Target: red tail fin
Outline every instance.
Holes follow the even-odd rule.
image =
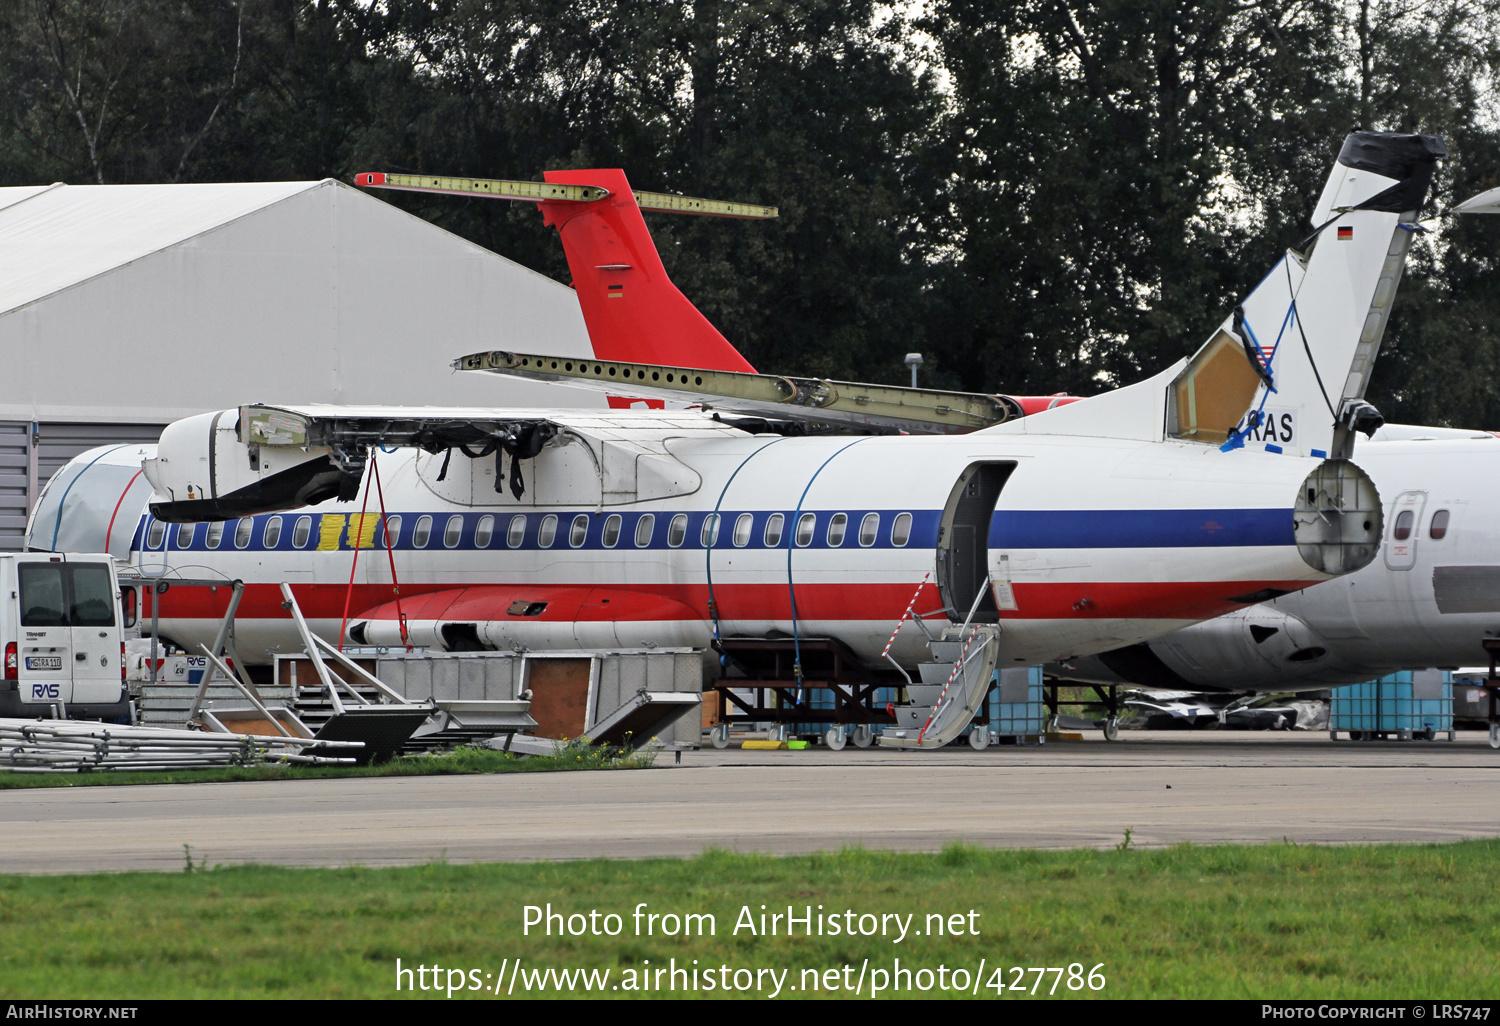
[[[605,199],[589,203],[543,202],[539,205],[547,224],[557,226],[596,358],[754,373],[753,367],[670,281],[622,169],[548,171],[543,176],[548,183],[594,185],[611,191]]]

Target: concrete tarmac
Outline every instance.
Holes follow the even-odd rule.
[[[678,767],[668,754],[651,770],[173,785],[111,786],[0,791],[0,871],[28,873],[181,869],[185,844],[210,864],[256,862],[298,866],[401,865],[436,860],[477,861],[685,856],[713,847],[768,853],[799,853],[853,846],[930,852],[955,839],[987,846],[1055,848],[1113,846],[1130,827],[1134,844],[1265,842],[1329,843],[1443,841],[1500,835],[1500,752],[1489,749],[1485,733],[1460,733],[1458,742],[1354,743],[1316,734],[1126,734],[1112,744],[1093,732],[1082,741],[1019,747],[915,753],[878,750],[704,751],[685,753]]]

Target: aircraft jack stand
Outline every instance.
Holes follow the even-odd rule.
[[[1500,749],[1500,673],[1497,673],[1497,661],[1500,661],[1500,638],[1484,638],[1482,644],[1490,659],[1489,678],[1479,683],[1489,697],[1488,719],[1489,727],[1489,744],[1492,749]]]
[[[1112,742],[1118,740],[1120,704],[1116,685],[1090,685],[1098,700],[1097,702],[1075,701],[1064,702],[1060,699],[1059,692],[1061,686],[1055,678],[1047,678],[1043,685],[1043,699],[1051,714],[1050,720],[1054,727],[1059,716],[1059,706],[1065,704],[1082,706],[1096,704],[1103,704],[1109,713],[1103,728],[1104,739]]]

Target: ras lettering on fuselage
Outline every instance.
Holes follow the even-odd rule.
[[[1267,442],[1280,445],[1289,445],[1296,442],[1297,413],[1296,409],[1267,407],[1264,411],[1260,411],[1258,423],[1252,423],[1247,438],[1249,442]],[[1250,416],[1253,422],[1257,416],[1253,411]]]

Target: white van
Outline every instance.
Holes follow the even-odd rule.
[[[124,676],[124,640],[120,585],[108,554],[62,554],[38,552],[0,555],[0,640],[3,644],[4,668],[0,688],[0,717],[114,719],[130,716]],[[134,620],[135,592],[131,588],[127,613]]]

